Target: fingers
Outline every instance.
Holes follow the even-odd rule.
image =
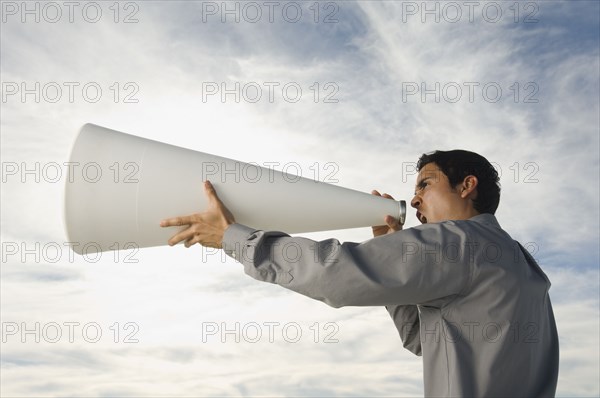
[[[171,247],[183,241],[186,248],[190,247],[197,243],[201,244],[203,246],[217,248],[222,248],[221,243],[217,243],[218,239],[211,235],[207,231],[198,229],[193,226],[191,227],[179,232],[169,239],[168,243]]]
[[[373,195],[383,197],[389,199],[395,199],[390,195],[386,193],[382,194],[381,194],[376,190],[372,190],[371,193]]]
[[[161,221],[160,224],[161,227],[178,226],[188,225],[192,223],[192,216],[185,216],[181,217],[177,217],[166,219]]]
[[[402,225],[400,225],[398,221],[393,217],[388,214],[384,219],[385,225],[372,226],[373,233],[375,237],[393,232],[398,231],[402,229]],[[370,194],[388,199],[394,199],[392,196],[386,193],[382,194],[376,190],[372,190]]]
[[[195,244],[200,242],[200,238],[201,239],[199,234],[194,234],[193,236],[187,239],[184,243],[185,247],[188,248],[194,245]]]
[[[194,237],[196,232],[191,228],[188,228],[182,231],[181,231],[173,236],[169,239],[168,244],[171,246],[175,245],[182,241],[190,239]]]
[[[190,247],[196,243],[200,243],[204,246],[220,248],[223,234],[227,226],[235,222],[232,214],[225,207],[218,197],[213,185],[208,180],[204,182],[204,189],[208,199],[209,205],[206,211],[187,216],[165,219],[160,222],[160,227],[183,226],[188,226],[179,231],[168,240],[168,244],[172,246],[184,241],[185,247]]]
[[[176,217],[168,219],[163,220],[160,222],[160,226],[163,227],[190,225],[192,222],[191,216],[186,216],[182,217]],[[180,242],[185,239],[188,239],[190,235],[193,235],[191,228],[188,228],[179,232],[169,239],[168,244],[172,246]]]

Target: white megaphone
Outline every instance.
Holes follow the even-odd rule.
[[[65,194],[65,223],[71,247],[79,254],[102,251],[166,245],[169,238],[177,231],[173,228],[162,228],[158,225],[162,219],[204,211],[207,203],[202,181],[208,179],[212,182],[219,197],[231,211],[237,222],[260,230],[276,230],[290,233],[309,232],[381,225],[386,214],[392,215],[404,224],[406,209],[405,201],[396,201],[262,167],[257,164],[244,163],[123,133],[87,123],[81,129],[72,150]]]

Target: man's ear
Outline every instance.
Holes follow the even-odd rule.
[[[461,185],[460,189],[461,198],[465,198],[469,196],[470,195],[474,195],[473,199],[474,198],[476,198],[476,194],[477,194],[476,188],[478,185],[478,180],[476,176],[470,175],[466,177],[465,177]]]

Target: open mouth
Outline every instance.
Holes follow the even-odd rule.
[[[427,223],[427,220],[425,216],[418,211],[417,210],[416,216],[421,223],[423,224]]]

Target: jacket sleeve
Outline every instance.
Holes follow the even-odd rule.
[[[333,307],[352,306],[376,306],[430,303],[436,305],[450,299],[461,292],[470,281],[471,267],[468,252],[465,248],[468,244],[467,234],[451,222],[427,224],[374,238],[361,243],[346,242],[342,243],[334,239],[315,241],[300,237],[291,237],[285,233],[260,231],[238,224],[229,225],[223,239],[223,247],[226,253],[243,264],[246,273],[257,280],[274,283],[314,299],[320,300]]]
[[[405,348],[416,355],[421,356],[420,324],[418,309],[416,305],[399,305],[395,306],[385,306],[394,323]]]

